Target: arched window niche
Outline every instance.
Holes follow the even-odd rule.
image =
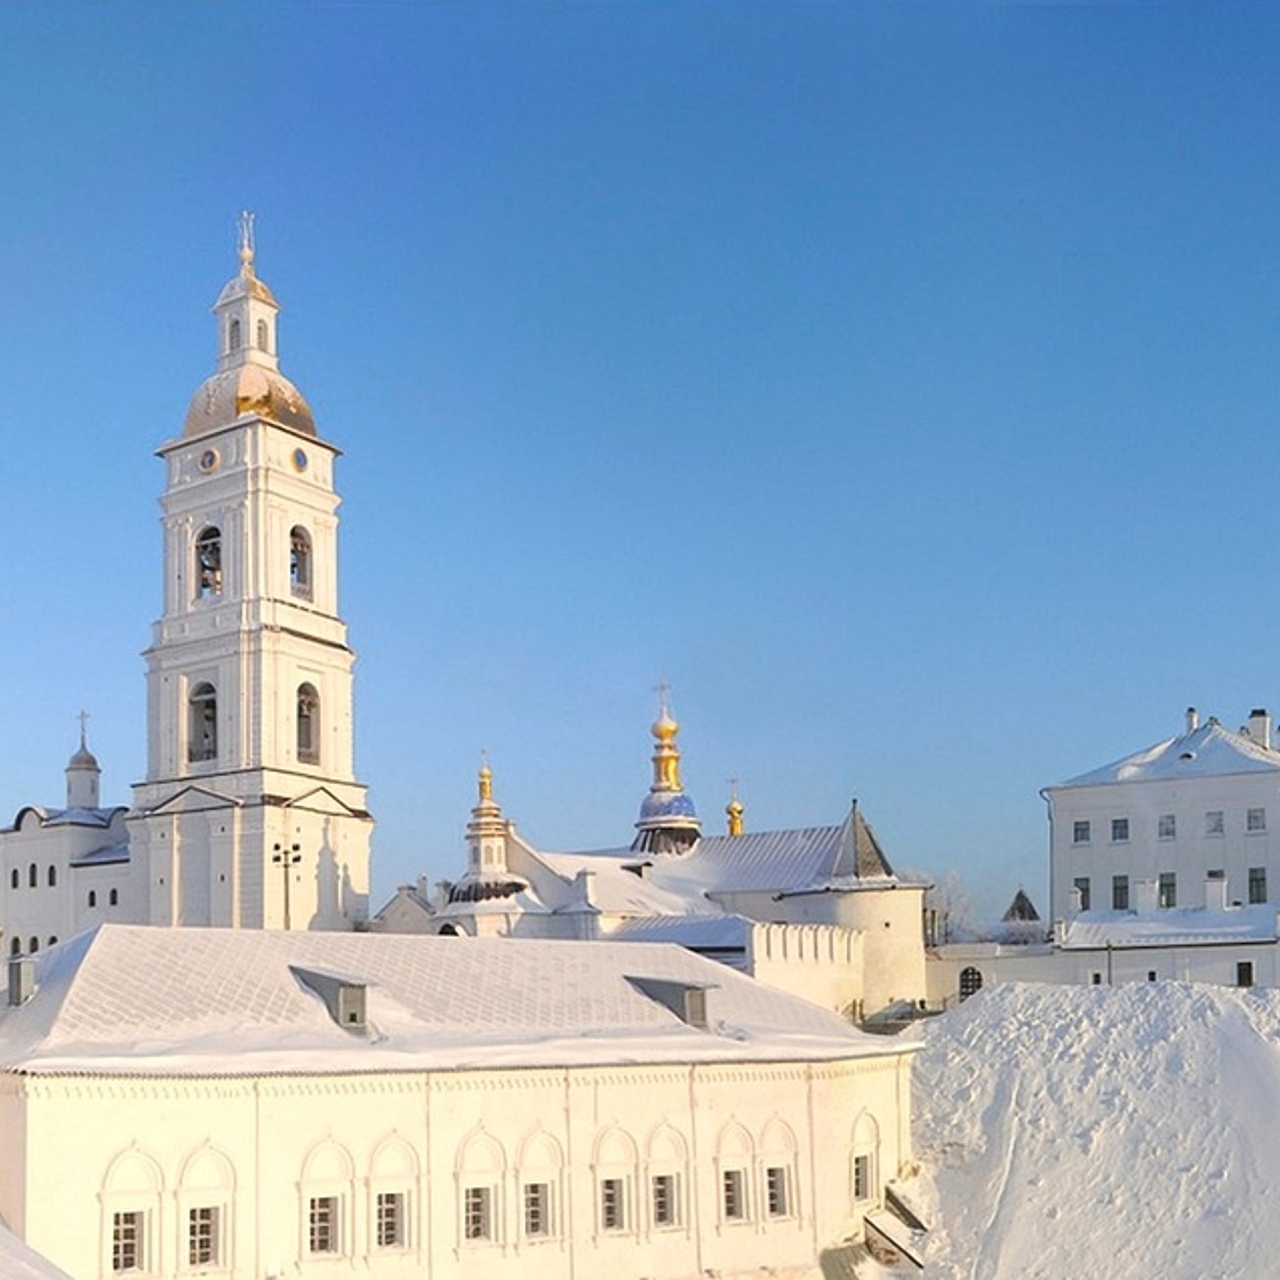
[[[307,530],[300,526],[294,526],[290,532],[290,558],[289,563],[290,591],[293,596],[310,600],[313,594],[313,551],[311,538]]]
[[[234,318],[230,320],[228,327],[228,351],[233,352],[239,350],[241,345],[241,324],[239,318]]]
[[[194,686],[189,696],[188,713],[188,759],[191,763],[214,760],[217,756],[217,697],[215,688],[205,681]]]
[[[320,727],[320,705],[318,691],[309,683],[304,683],[298,687],[296,706],[296,743],[298,760],[303,763],[318,764],[320,759],[319,739]]]
[[[221,531],[216,526],[205,526],[198,534],[195,545],[196,593],[198,598],[221,595],[223,582],[222,549]]]
[[[256,326],[257,342],[257,347],[264,352],[269,352],[270,348],[269,335],[269,327],[266,319],[259,319]]]

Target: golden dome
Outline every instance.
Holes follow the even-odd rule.
[[[195,436],[228,425],[245,416],[260,416],[312,436],[317,435],[312,412],[304,397],[290,381],[277,371],[251,362],[212,375],[197,389],[190,402],[184,423],[184,436]]]

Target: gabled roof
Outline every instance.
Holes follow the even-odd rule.
[[[914,1050],[914,1044],[887,1046],[809,1002],[772,990],[678,947],[638,943],[586,943],[377,934],[329,934],[105,925],[35,956],[36,993],[21,1007],[0,1007],[0,1068],[27,1073],[143,1074],[173,1076],[389,1071],[647,1062],[824,1060]],[[322,1001],[297,980],[290,966],[336,973],[366,988],[368,1035],[353,1034],[334,1022]],[[637,978],[715,988],[708,1031],[692,1028],[640,992]]]
[[[1204,724],[1179,736],[1164,740],[1129,756],[1045,789],[1051,792],[1060,789],[1132,782],[1255,773],[1280,772],[1280,755],[1252,737],[1226,729],[1213,718]]]
[[[1024,923],[1039,922],[1041,918],[1037,910],[1025,890],[1020,888],[1002,917],[1002,923]]]

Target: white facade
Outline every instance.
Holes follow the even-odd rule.
[[[1051,919],[1068,919],[1083,910],[1146,911],[1181,907],[1280,904],[1280,762],[1267,712],[1255,711],[1241,732],[1231,732],[1212,718],[1202,725],[1192,710],[1183,733],[1119,761],[1043,790],[1049,809],[1051,852]]]
[[[29,1244],[79,1280],[106,1280],[127,1270],[157,1278],[209,1273],[229,1277],[566,1277],[818,1276],[820,1255],[847,1250],[909,1159],[909,1084],[914,1042],[862,1035],[834,1016],[673,947],[107,928],[37,957],[31,998],[0,1013],[0,1215]],[[341,991],[359,991],[359,1024],[341,1015]],[[705,999],[705,1020],[681,1000],[695,991]]]
[[[99,808],[99,767],[83,742],[68,766],[66,810],[24,809],[0,839],[0,919],[6,954],[32,951],[104,921],[333,931],[357,927],[366,921],[372,819],[353,765],[353,657],[338,607],[336,448],[318,436],[307,401],[279,371],[276,300],[254,271],[250,227],[242,227],[241,266],[214,305],[218,346],[217,369],[193,395],[181,434],[158,449],[166,467],[163,513],[163,601],[147,659],[147,774],[134,788],[132,810]]]

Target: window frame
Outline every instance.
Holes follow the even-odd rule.
[[[408,1194],[401,1190],[377,1190],[374,1195],[374,1226],[373,1239],[374,1247],[381,1251],[403,1249],[408,1246],[407,1217]]]
[[[462,1221],[461,1238],[466,1245],[496,1243],[494,1207],[495,1191],[493,1185],[472,1183],[464,1186],[461,1203]]]
[[[1112,817],[1110,827],[1112,844],[1128,843],[1131,838],[1131,825],[1129,817]]]
[[[221,1205],[192,1205],[187,1207],[187,1245],[186,1252],[188,1269],[220,1269],[223,1265],[223,1214]],[[197,1256],[203,1251],[205,1256]]]
[[[1112,875],[1111,896],[1111,910],[1116,911],[1128,911],[1130,907],[1130,890],[1129,877],[1126,872]]]
[[[1205,837],[1221,837],[1225,835],[1225,813],[1223,809],[1205,811]]]
[[[337,1257],[343,1254],[342,1225],[343,1199],[340,1194],[331,1191],[308,1196],[307,1244],[309,1257]]]
[[[119,1209],[112,1212],[111,1269],[112,1275],[143,1274],[148,1266],[147,1235],[147,1212],[140,1209]]]
[[[1265,865],[1248,868],[1248,905],[1262,905],[1268,902],[1267,869]]]
[[[1077,819],[1073,821],[1072,841],[1073,845],[1091,844],[1091,819]]]
[[[683,1226],[680,1199],[680,1173],[674,1170],[664,1170],[650,1174],[650,1219],[654,1231],[667,1231],[678,1230]]]
[[[1246,808],[1246,833],[1251,835],[1265,833],[1267,829],[1266,807],[1261,806]]]
[[[214,599],[222,596],[225,580],[222,531],[217,525],[209,524],[201,528],[193,543],[194,579],[194,597],[198,600]]]
[[[1159,909],[1166,910],[1175,909],[1177,905],[1177,874],[1173,871],[1163,871],[1158,873],[1157,888],[1157,905]]]
[[[1177,825],[1176,814],[1167,813],[1157,816],[1157,839],[1164,841],[1177,840]]]

